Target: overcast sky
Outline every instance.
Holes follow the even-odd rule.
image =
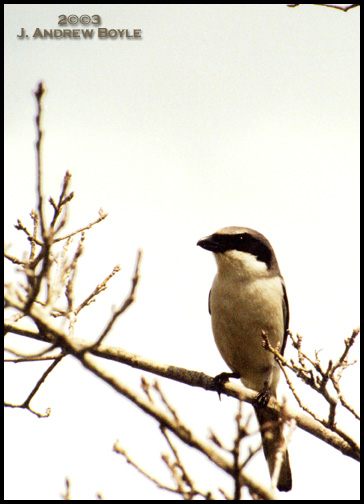
[[[82,300],[120,263],[122,270],[96,304],[78,322],[76,336],[94,341],[108,320],[113,305],[118,305],[128,293],[137,249],[144,249],[137,300],[110,334],[107,343],[161,361],[215,375],[227,369],[213,342],[206,300],[216,269],[212,255],[195,246],[198,239],[224,226],[237,225],[255,228],[271,240],[286,282],[291,314],[291,330],[302,334],[308,350],[322,349],[322,359],[339,357],[344,341],[359,324],[359,8],[346,13],[309,4],[291,9],[282,4],[265,5],[135,4],[107,5],[37,5],[5,5],[5,241],[14,256],[26,247],[13,225],[18,218],[29,224],[29,213],[35,204],[34,99],[31,93],[42,79],[48,91],[44,99],[44,162],[46,195],[58,196],[65,170],[72,172],[73,198],[69,225],[73,230],[95,219],[101,206],[110,216],[88,233],[77,282],[77,299]],[[34,409],[53,408],[50,418],[40,419],[23,410],[5,410],[5,499],[58,499],[67,475],[71,480],[73,499],[89,499],[100,491],[106,499],[168,499],[174,497],[153,487],[111,450],[117,438],[141,464],[168,480],[159,457],[162,445],[157,426],[69,358],[60,364],[34,399]],[[289,449],[295,486],[286,499],[358,499],[359,465],[319,441],[297,430]],[[162,380],[161,384],[184,419],[205,436],[210,425],[229,441],[234,434],[233,416],[237,407],[232,400]],[[42,373],[43,365],[7,364],[5,397],[7,401],[21,402]],[[45,30],[84,29],[83,25],[59,25],[61,15],[99,15],[101,19],[93,38],[41,38]],[[358,369],[348,369],[342,383],[349,402],[358,407]],[[190,460],[192,477],[208,487],[214,479],[198,458]],[[128,382],[138,384],[140,373],[109,362],[106,366]],[[98,27],[140,33],[139,38],[99,38]],[[19,338],[9,339],[8,347],[30,352],[37,347]],[[357,428],[343,416],[343,427],[358,436]],[[290,395],[283,383],[280,392]],[[254,468],[259,475],[261,459]]]

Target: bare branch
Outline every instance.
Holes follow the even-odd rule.
[[[108,215],[107,213],[104,213],[103,209],[99,209],[99,218],[92,222],[88,225],[81,228],[65,236],[57,238],[54,239],[54,243],[67,239],[73,236],[86,230],[90,229],[95,225],[104,220]]]
[[[145,477],[159,488],[169,491],[173,493],[178,493],[178,490],[161,483],[154,477],[141,468],[137,463],[130,458],[125,449],[122,448],[118,440],[114,445],[113,450],[117,453],[124,456],[127,462],[135,468],[141,475]]]
[[[29,262],[31,262],[34,260],[36,252],[36,242],[38,234],[39,220],[39,213],[34,210],[33,209],[30,215],[33,221],[33,235],[31,241],[30,239],[31,245],[30,255],[29,258]]]
[[[8,348],[4,348],[4,352],[5,351],[17,357],[13,359],[4,359],[4,362],[20,363],[24,362],[28,362],[43,361],[50,360],[54,361],[60,355],[52,356],[30,355],[21,354],[21,353],[15,350]],[[50,351],[48,348],[46,352]]]
[[[132,279],[132,284],[130,292],[128,296],[123,303],[119,309],[115,311],[107,325],[102,333],[98,339],[90,348],[94,348],[101,344],[101,343],[105,338],[112,328],[118,317],[134,302],[136,289],[139,279],[139,268],[142,255],[142,251],[138,249],[136,262],[135,267],[134,275]]]
[[[101,284],[98,284],[92,293],[74,310],[74,314],[77,315],[84,307],[89,306],[94,300],[95,302],[95,297],[102,292],[107,289],[107,284],[112,277],[121,270],[121,269],[120,265],[116,265],[111,273],[105,278]]]
[[[36,332],[19,328],[10,322],[5,323],[6,332],[11,332],[38,340],[57,344],[63,347],[64,351],[77,355],[80,355],[87,350],[87,354],[91,354],[98,357],[123,363],[129,366],[193,386],[216,392],[217,388],[214,378],[203,373],[174,366],[143,357],[120,348],[104,345],[96,347],[90,347],[89,342],[74,337],[71,343],[67,335],[60,330],[58,326],[53,323],[49,316],[45,319],[45,310],[40,306],[33,305],[31,312],[32,319],[37,320],[42,324],[43,330]],[[295,419],[299,427],[330,445],[344,454],[356,460],[360,460],[360,450],[357,444],[346,441],[337,434],[306,414],[295,410],[287,406],[288,417]],[[245,388],[237,384],[227,383],[223,386],[222,393],[253,404],[256,398],[256,392]],[[6,294],[5,299],[9,306],[21,309],[20,301]],[[272,397],[266,407],[279,414],[279,403]]]
[[[361,5],[359,4],[351,4],[347,6],[338,5],[332,4],[312,4],[310,5],[322,6],[340,10],[344,12],[347,12],[352,9]],[[287,4],[287,6],[293,8],[301,5],[303,4]]]
[[[30,407],[30,403],[33,398],[38,391],[41,386],[44,382],[46,378],[53,370],[62,359],[65,355],[60,355],[62,356],[57,357],[54,361],[47,369],[43,374],[36,384],[31,392],[27,398],[23,403],[19,405],[15,405],[10,403],[4,402],[4,406],[14,408],[18,408],[27,409],[31,412],[37,416],[41,418],[49,416],[51,411],[48,407],[45,414],[38,413]]]
[[[316,421],[321,423],[326,428],[328,428],[338,435],[358,453],[360,449],[356,441],[349,436],[336,425],[335,418],[336,407],[338,399],[332,396],[327,389],[327,384],[329,380],[332,382],[333,376],[332,372],[333,366],[330,360],[326,371],[323,370],[316,351],[316,360],[310,358],[302,352],[301,346],[302,340],[300,337],[296,342],[290,332],[290,336],[294,344],[293,346],[298,349],[300,365],[295,364],[291,359],[290,363],[282,356],[278,350],[272,347],[269,341],[268,336],[263,330],[262,335],[265,348],[274,355],[275,360],[279,365],[293,394],[301,408],[312,416]],[[296,392],[294,387],[287,374],[286,367],[292,371],[308,385],[314,390],[325,398],[329,405],[328,420],[321,418],[303,403]],[[343,355],[347,356],[348,349],[353,345],[357,334],[354,335],[354,331],[349,343],[347,339],[345,349]],[[336,366],[334,370],[343,369],[345,358],[341,359],[337,362],[341,362],[342,367]],[[306,365],[306,361],[312,365],[313,369],[308,369]],[[313,371],[318,372],[315,376]]]
[[[36,151],[36,155],[37,169],[36,173],[37,177],[37,183],[38,213],[40,220],[41,231],[44,242],[46,237],[45,234],[45,221],[43,205],[42,184],[42,141],[43,133],[41,127],[41,122],[42,108],[41,106],[42,98],[45,92],[45,89],[42,82],[40,82],[37,89],[34,93],[37,103],[37,115],[35,119],[36,123],[37,130]]]
[[[66,196],[66,192],[72,176],[69,171],[67,171],[64,178],[61,192],[58,203],[57,205],[51,197],[49,200],[54,209],[54,215],[51,223],[50,228],[54,229],[56,221],[60,214],[64,205],[65,205],[73,198],[74,194],[73,192]]]
[[[27,261],[21,260],[4,252],[4,257],[10,261],[14,264],[21,265],[26,265],[27,263]]]
[[[34,241],[37,245],[42,246],[43,246],[43,243],[34,237],[27,229],[20,220],[21,219],[17,219],[17,224],[13,226],[18,230],[23,231],[27,236],[29,241],[32,242]]]

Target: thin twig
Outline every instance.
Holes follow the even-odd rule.
[[[332,4],[310,4],[313,5],[318,6],[322,6],[326,7],[340,10],[344,12],[348,12],[349,10],[354,8],[360,6],[360,4],[351,4],[347,6],[344,6]],[[287,6],[293,8],[301,5],[303,4],[287,4]]]
[[[132,279],[132,284],[131,289],[129,294],[119,309],[114,312],[110,320],[106,326],[104,330],[100,336],[97,340],[90,348],[91,349],[95,348],[100,345],[112,328],[114,324],[120,315],[134,302],[135,298],[136,289],[139,279],[139,268],[142,255],[142,251],[138,249],[136,262],[135,267],[134,275]]]
[[[69,171],[67,171],[64,177],[63,184],[61,192],[58,203],[57,205],[54,201],[53,198],[50,198],[50,202],[52,205],[54,209],[54,215],[52,221],[50,225],[50,228],[54,229],[58,216],[59,216],[63,206],[67,203],[72,199],[74,194],[73,192],[69,194],[69,195],[65,197],[66,192],[72,176]]]
[[[42,141],[43,133],[41,127],[41,120],[42,108],[41,106],[42,98],[45,92],[44,86],[42,82],[39,82],[37,90],[34,93],[37,103],[37,115],[35,120],[37,128],[36,153],[36,164],[37,162],[36,177],[37,181],[38,213],[40,219],[41,233],[44,241],[45,239],[45,228],[46,230],[45,222],[43,205],[42,182]]]
[[[108,215],[106,212],[105,214],[101,208],[99,211],[99,218],[92,222],[88,225],[81,228],[65,236],[60,237],[54,239],[54,243],[67,239],[77,234],[87,230],[91,228],[95,225],[104,220]]]
[[[24,265],[28,264],[28,262],[23,260],[21,260],[4,252],[4,257],[10,261],[14,264],[20,265]]]
[[[107,284],[112,277],[121,270],[121,269],[120,265],[116,265],[113,269],[113,271],[104,279],[102,283],[97,285],[93,292],[74,310],[74,314],[77,315],[81,310],[87,306],[88,306],[94,301],[96,296],[102,292],[107,289]]]
[[[14,408],[18,408],[27,409],[31,412],[37,416],[41,418],[48,417],[50,414],[50,408],[48,408],[45,414],[38,413],[30,407],[30,403],[33,398],[38,391],[41,386],[44,382],[46,378],[53,370],[62,359],[65,355],[63,354],[58,357],[53,362],[42,375],[40,379],[39,379],[29,395],[23,403],[19,405],[15,405],[10,403],[4,402],[4,406]]]
[[[113,450],[117,453],[124,456],[127,462],[131,465],[141,474],[156,485],[159,488],[169,491],[173,493],[178,493],[177,489],[170,487],[160,482],[154,477],[141,468],[136,462],[132,460],[125,450],[120,445],[118,440],[114,445]]]

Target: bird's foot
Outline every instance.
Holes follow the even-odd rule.
[[[228,382],[230,378],[240,378],[240,374],[236,372],[230,373],[226,372],[222,372],[214,377],[213,382],[214,387],[218,393],[220,401],[221,399],[221,393],[223,392],[225,383],[227,383]]]
[[[254,405],[258,408],[262,408],[266,406],[267,405],[272,394],[271,390],[269,386],[268,382],[265,382],[263,388],[257,395],[255,398],[255,403]]]

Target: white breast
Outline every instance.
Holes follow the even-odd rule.
[[[262,390],[264,384],[267,380],[274,394],[279,378],[279,371],[272,355],[262,347],[262,329],[267,333],[271,343],[275,347],[282,343],[284,332],[283,297],[282,281],[280,277],[263,275],[255,279],[249,276],[244,278],[235,274],[228,274],[224,271],[219,271],[213,283],[210,298],[210,306],[212,321],[212,327],[216,343],[221,354],[228,366],[235,372],[239,372],[244,385],[258,391]]]

